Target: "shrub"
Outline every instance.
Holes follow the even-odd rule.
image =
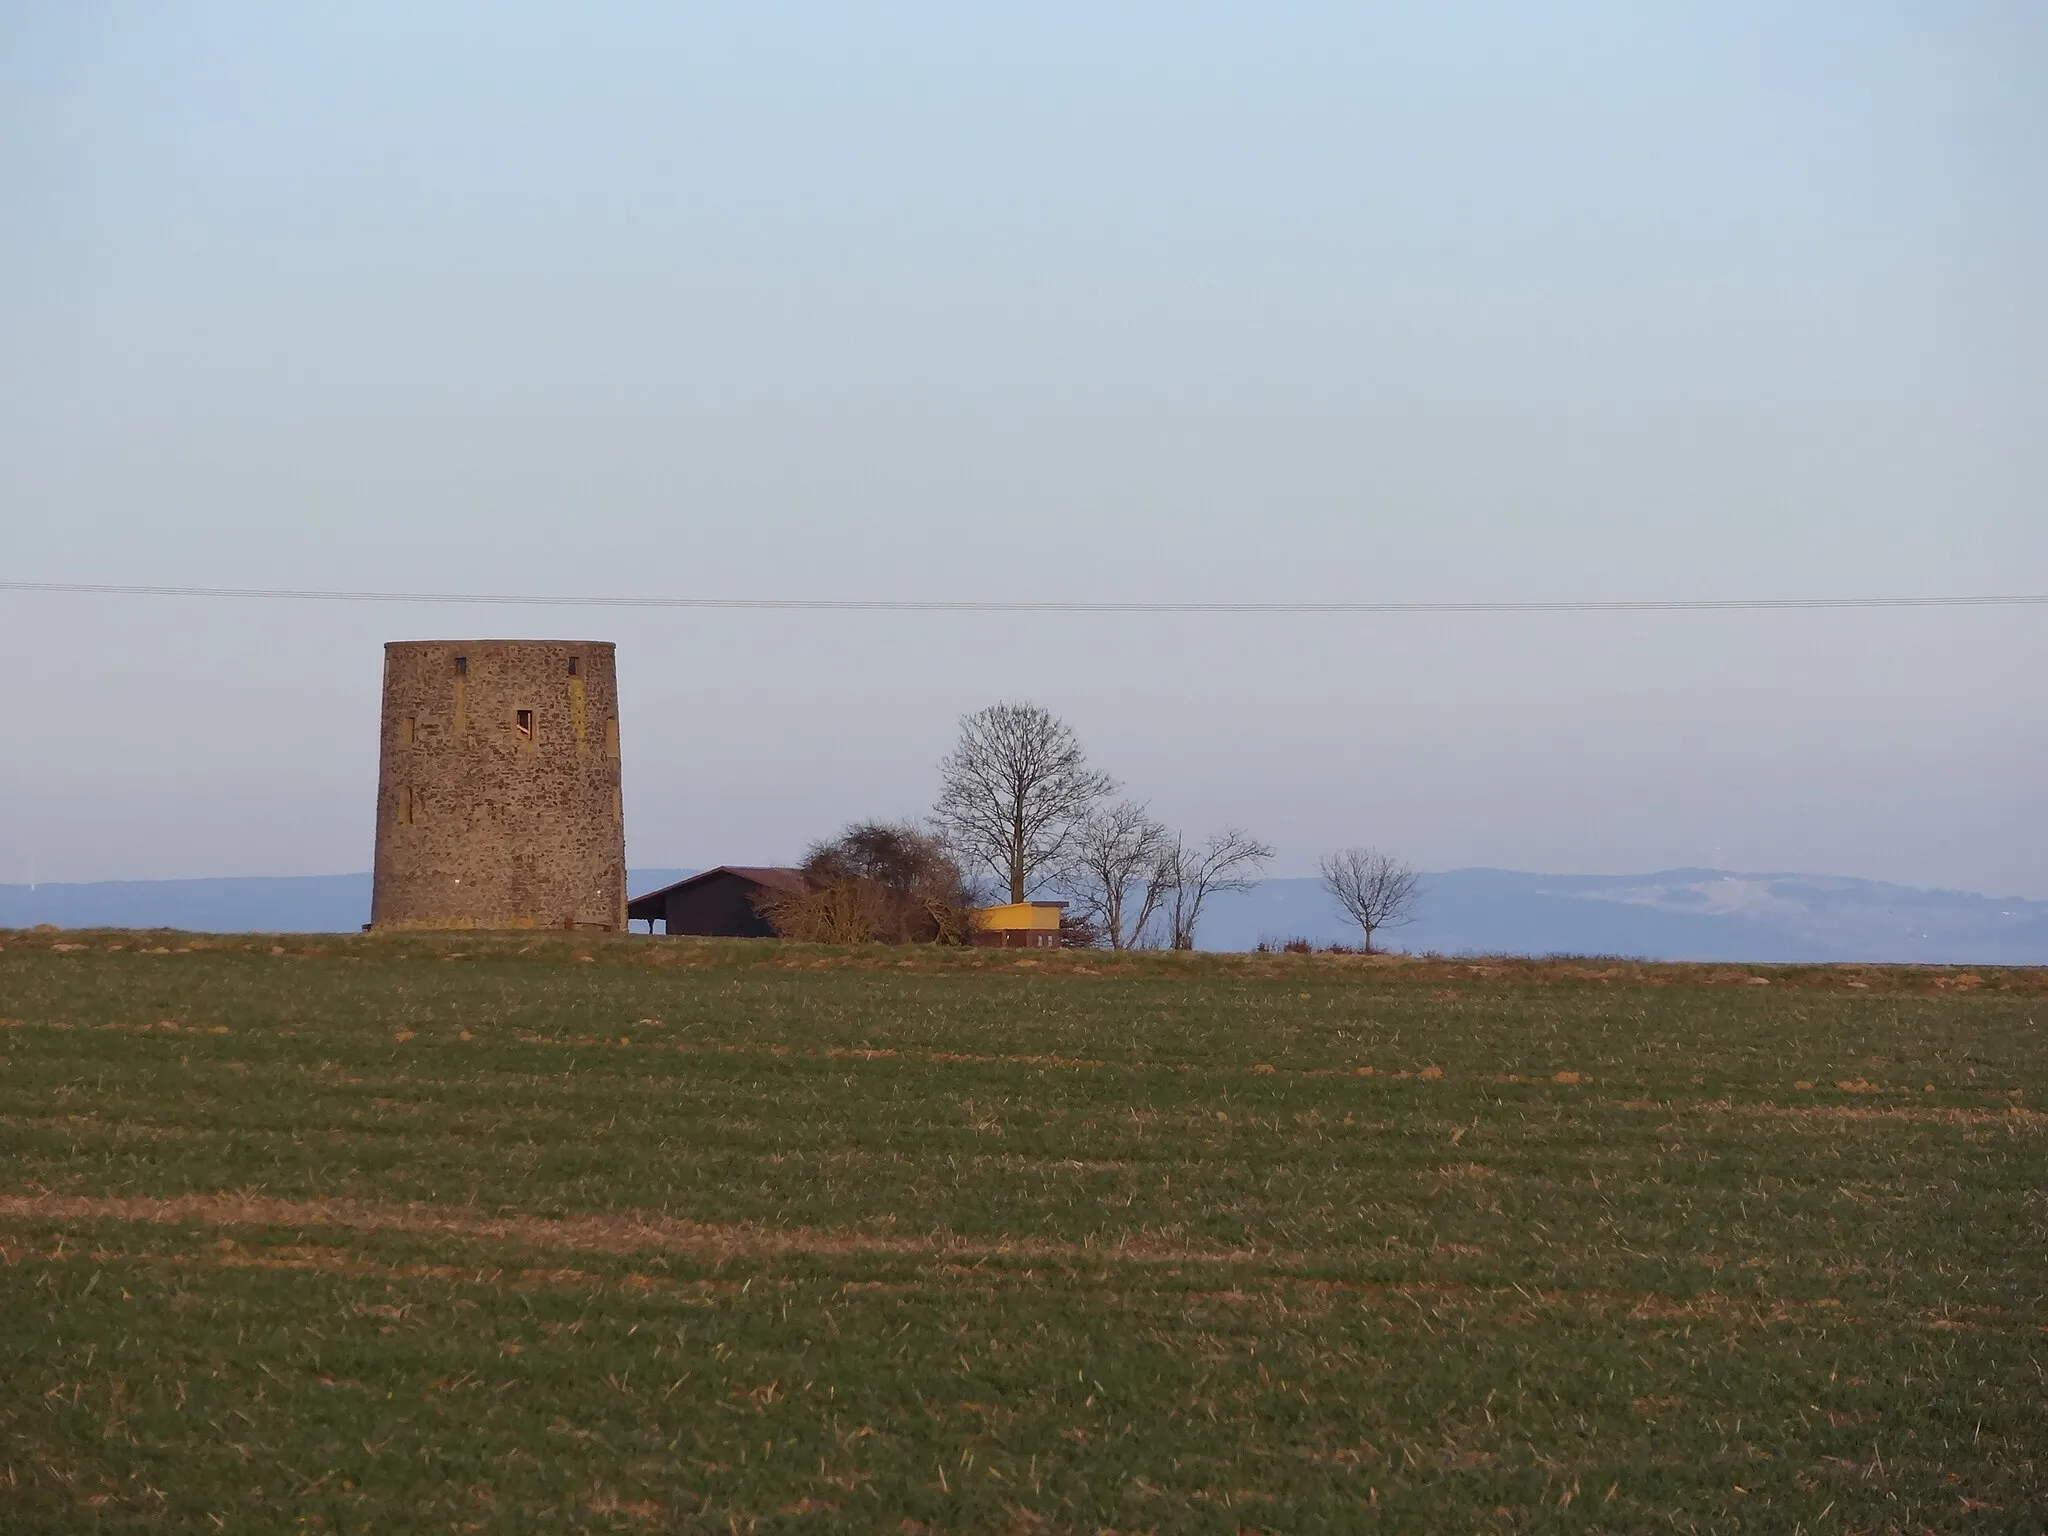
[[[1254,952],[1264,953],[1313,954],[1317,949],[1311,940],[1298,936],[1262,938]]]
[[[971,896],[962,873],[938,839],[909,825],[856,822],[835,839],[812,845],[801,869],[802,889],[767,893],[758,905],[780,936],[801,941],[850,944],[875,943],[969,943]]]

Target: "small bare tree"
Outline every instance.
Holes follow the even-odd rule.
[[[1422,893],[1421,881],[1413,868],[1371,848],[1352,848],[1321,859],[1320,868],[1324,889],[1362,930],[1364,953],[1374,953],[1373,936],[1380,928],[1401,926],[1413,921],[1413,908]]]
[[[1211,837],[1198,847],[1190,847],[1179,834],[1172,835],[1162,864],[1163,908],[1173,950],[1192,950],[1202,909],[1209,896],[1220,891],[1244,891],[1256,884],[1260,866],[1273,855],[1273,849],[1234,827]]]
[[[987,868],[1014,903],[1023,901],[1058,877],[1079,829],[1099,802],[1117,787],[1112,779],[1090,767],[1078,739],[1066,724],[1038,705],[1002,703],[963,717],[958,747],[941,763],[941,790],[934,817],[958,855],[973,868]]]
[[[1092,815],[1077,831],[1062,886],[1074,900],[1077,918],[1086,921],[1113,950],[1140,946],[1168,885],[1160,878],[1170,839],[1167,832],[1140,801],[1124,801]]]

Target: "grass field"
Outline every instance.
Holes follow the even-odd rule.
[[[2048,1495],[2048,974],[1215,957],[862,952],[560,936],[248,940],[165,935],[0,933],[0,1531],[961,1531],[2041,1531]]]

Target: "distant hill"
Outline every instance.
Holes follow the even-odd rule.
[[[166,927],[198,931],[357,932],[370,916],[371,875],[362,873],[325,876],[236,878],[0,886],[0,929],[50,923],[62,927]],[[628,889],[635,894],[673,882],[691,871],[652,869],[629,871]]]
[[[1685,869],[1625,876],[1558,876],[1479,868],[1428,875],[1413,925],[1383,935],[1393,948],[1444,953],[1603,954],[1674,960],[1936,962],[1994,964],[2048,964],[2048,902],[1914,888],[1846,877]],[[1200,933],[1204,948],[1245,949],[1271,938],[1359,941],[1314,879],[1275,879],[1243,895],[1214,897]]]
[[[260,877],[0,886],[0,927],[29,927],[43,922],[65,927],[177,928],[200,931],[339,932],[358,930],[369,916],[371,877],[365,873],[306,877]]]
[[[1488,869],[1462,869],[1428,876],[1416,923],[1385,936],[1394,948],[1445,953],[1600,954],[1683,960],[1937,962],[1988,964],[2048,964],[2048,902],[1919,889],[1844,877],[1683,869],[1631,876],[1556,876]],[[369,916],[370,876],[351,875],[0,886],[0,927],[173,927],[200,931],[355,932]],[[1245,894],[1213,897],[1199,933],[1204,949],[1250,949],[1265,939],[1357,942],[1313,879],[1274,879]],[[682,878],[687,869],[632,870],[628,889],[638,894]]]

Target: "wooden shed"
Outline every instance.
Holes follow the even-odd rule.
[[[803,890],[802,876],[797,869],[777,867],[719,866],[628,901],[628,921],[659,922],[667,934],[728,937],[775,937],[775,930],[759,909],[759,902],[768,895]]]

